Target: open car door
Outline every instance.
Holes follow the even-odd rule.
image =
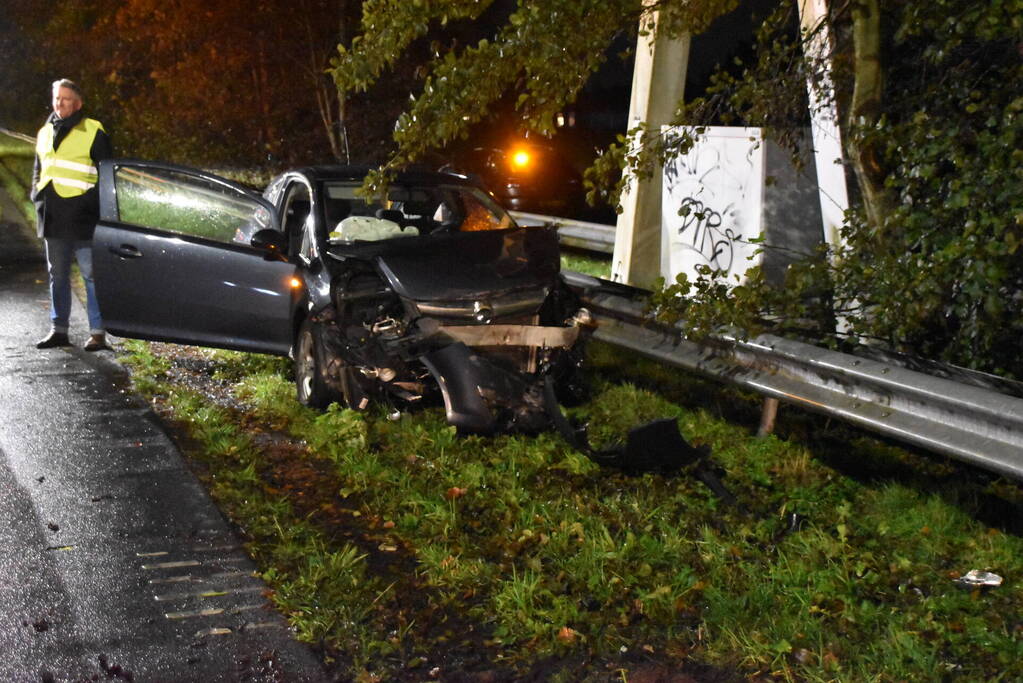
[[[120,336],[287,355],[293,341],[292,314],[297,294],[291,284],[296,272],[295,265],[267,258],[267,252],[250,246],[249,239],[258,229],[279,227],[274,207],[253,190],[199,170],[145,161],[116,159],[100,162],[99,177],[101,215],[93,241],[94,276],[103,320],[109,332]]]

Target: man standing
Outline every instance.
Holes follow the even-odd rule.
[[[33,173],[32,198],[37,209],[38,235],[45,241],[51,304],[51,332],[35,345],[40,349],[70,345],[68,334],[72,294],[70,277],[72,257],[77,261],[86,291],[90,337],[84,348],[87,352],[108,348],[93,281],[91,243],[99,213],[97,163],[112,156],[110,139],[99,121],[83,116],[81,89],[70,80],[62,79],[52,83],[53,111],[37,135],[35,163]]]

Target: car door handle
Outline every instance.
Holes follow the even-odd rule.
[[[122,244],[117,247],[109,247],[110,252],[122,258],[137,258],[142,256],[141,251],[133,245],[127,244]]]

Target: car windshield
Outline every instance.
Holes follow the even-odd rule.
[[[438,230],[448,232],[497,230],[514,227],[514,223],[508,214],[486,193],[474,187],[454,184],[413,184],[393,183],[389,186],[386,199],[369,200],[356,194],[362,183],[356,181],[326,181],[323,188],[324,212],[329,241],[333,244],[347,244],[359,241],[378,241],[392,238],[425,235]]]

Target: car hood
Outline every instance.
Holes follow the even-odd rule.
[[[550,287],[559,274],[560,259],[556,230],[541,228],[514,228],[510,230],[456,233],[390,240],[386,243],[374,243],[371,249],[349,248],[348,255],[372,259],[393,290],[401,297],[419,302],[470,299],[518,291]]]

